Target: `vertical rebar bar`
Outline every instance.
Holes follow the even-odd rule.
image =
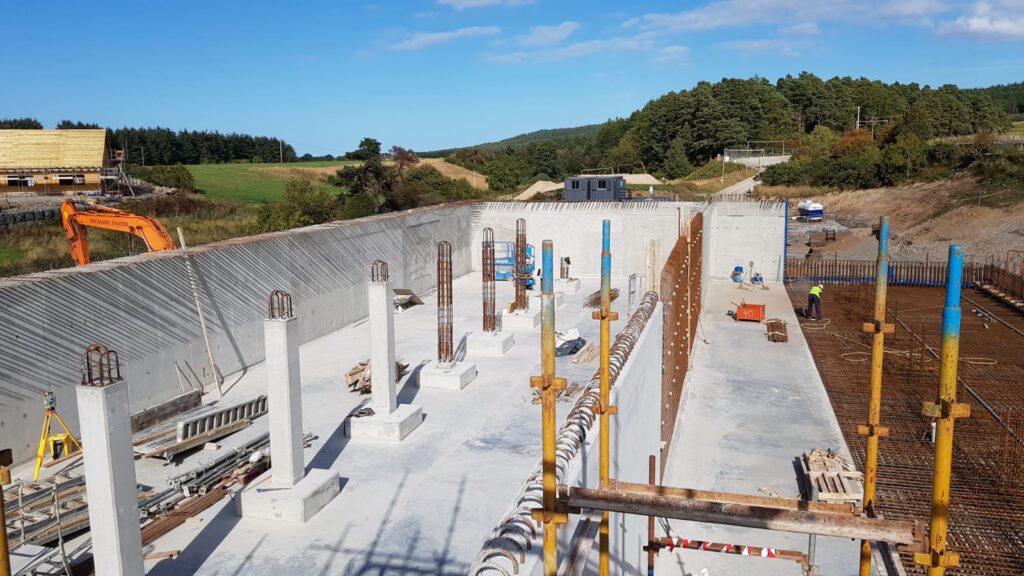
[[[571,262],[569,257],[562,257],[560,260],[560,280],[570,280],[570,262]]]
[[[454,361],[453,332],[452,287],[452,275],[451,244],[446,241],[438,242],[437,268],[438,348],[438,365],[444,367],[450,367]]]
[[[615,408],[610,405],[610,384],[609,373],[611,340],[610,333],[610,321],[617,319],[617,314],[611,310],[611,264],[610,241],[610,220],[604,220],[602,224],[601,283],[601,308],[593,313],[594,319],[600,320],[600,399],[598,404],[600,427],[600,459],[599,466],[600,488],[607,488],[610,480],[610,415],[615,413]],[[604,511],[599,529],[599,575],[605,576],[609,575],[609,513]]]
[[[495,250],[493,230],[489,227],[483,229],[482,256],[482,284],[483,330],[486,334],[496,332],[495,260]]]
[[[889,220],[887,216],[881,216],[878,232],[878,252],[876,270],[873,323],[864,327],[870,329],[872,334],[868,423],[858,427],[858,432],[866,437],[865,467],[863,508],[867,516],[871,517],[874,513],[877,479],[878,445],[880,437],[888,435],[888,429],[880,424],[880,415],[885,335],[888,327],[886,323],[886,306],[888,267],[889,260],[888,251]],[[861,543],[859,572],[859,576],[871,576],[871,566],[872,546],[870,541],[864,539]]]
[[[935,403],[925,403],[924,414],[936,420],[936,431],[932,502],[929,535],[929,552],[914,554],[916,563],[928,566],[928,576],[943,576],[946,567],[955,567],[959,565],[959,556],[947,550],[947,545],[954,424],[956,418],[969,417],[971,405],[957,402],[956,395],[961,315],[960,302],[963,262],[963,253],[961,245],[955,244],[949,247],[948,273],[945,304],[942,317],[940,369],[938,391]]]
[[[515,293],[514,310],[528,310],[528,298],[526,293],[527,283],[529,280],[530,272],[527,266],[527,253],[526,222],[524,218],[519,218],[516,222],[515,257],[514,285]]]

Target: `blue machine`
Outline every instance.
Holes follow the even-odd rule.
[[[511,241],[495,241],[495,279],[498,281],[513,281],[516,261],[515,256],[515,242]],[[535,251],[533,246],[528,244],[526,250],[526,266],[523,272],[529,275],[526,284],[527,289],[533,289],[536,282],[534,276],[536,271],[535,260]]]

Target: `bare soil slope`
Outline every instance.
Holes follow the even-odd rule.
[[[816,199],[824,205],[826,213],[842,225],[851,229],[834,244],[818,249],[825,253],[838,252],[838,258],[873,258],[877,250],[875,241],[870,235],[870,228],[883,215],[890,216],[892,229],[892,256],[904,260],[945,259],[950,243],[963,243],[967,254],[979,258],[991,255],[1002,256],[1007,250],[1024,248],[1024,204],[994,208],[974,205],[969,199],[992,192],[969,178],[891,188],[861,190],[830,194]]]
[[[482,190],[488,190],[487,177],[477,172],[447,162],[443,159],[437,158],[421,158],[420,163],[434,168],[444,176],[453,179],[462,179],[467,181],[476,188]]]

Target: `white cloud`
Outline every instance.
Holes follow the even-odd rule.
[[[783,22],[804,23],[814,23],[822,21],[851,21],[883,23],[896,21],[905,22],[918,22],[948,11],[948,6],[941,0],[886,0],[882,2],[867,2],[856,0],[714,0],[699,7],[674,13],[649,13],[623,21],[623,27],[660,31],[669,33],[743,27]],[[888,17],[889,21],[879,18],[882,13]]]
[[[975,1],[970,12],[952,21],[941,23],[938,28],[939,34],[954,35],[963,35],[991,39],[1015,40],[1024,39],[1024,4],[1017,0]]]
[[[658,49],[654,58],[653,57],[653,62],[658,63],[669,63],[676,62],[689,56],[689,48],[685,46],[674,45],[672,46],[666,46]]]
[[[782,39],[761,39],[757,40],[742,40],[726,42],[718,45],[718,47],[731,51],[739,52],[746,55],[770,52],[776,52],[783,56],[799,56],[801,48],[805,47],[809,44],[804,41],[794,41]]]
[[[502,5],[513,6],[531,4],[537,0],[437,0],[437,4],[451,6],[454,10],[459,10],[484,7]]]
[[[560,46],[549,47],[528,52],[522,51],[507,53],[487,53],[481,54],[481,58],[489,62],[518,63],[529,61],[542,62],[554,62],[581,58],[600,53],[608,53],[646,51],[654,50],[655,46],[650,39],[642,37],[623,37],[598,40],[581,41]]]
[[[529,33],[518,38],[519,43],[525,46],[547,46],[557,44],[566,39],[580,27],[579,23],[568,21],[557,25],[551,26],[547,26],[541,25],[532,27]]]
[[[804,22],[781,28],[779,31],[780,34],[786,36],[811,36],[818,35],[820,31],[817,24],[813,22]]]
[[[466,38],[497,35],[501,33],[501,29],[496,26],[472,26],[444,32],[426,32],[414,33],[406,39],[391,46],[391,50],[404,51],[417,50]]]

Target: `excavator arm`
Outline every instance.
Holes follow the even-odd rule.
[[[91,227],[127,233],[140,238],[144,241],[149,251],[174,250],[176,246],[167,231],[160,222],[153,218],[134,214],[121,210],[97,205],[88,210],[79,210],[71,200],[64,200],[61,206],[61,215],[67,238],[71,255],[77,265],[84,265],[90,263],[88,244],[87,228]]]

